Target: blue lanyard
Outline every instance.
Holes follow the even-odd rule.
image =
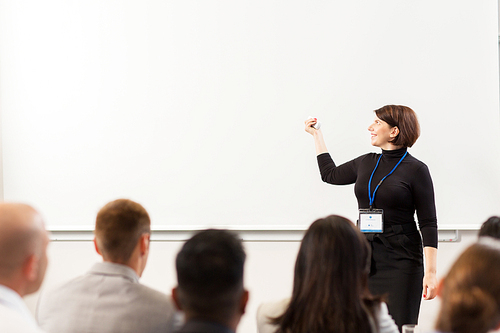
[[[379,187],[385,179],[395,171],[395,170],[403,160],[407,154],[408,152],[406,151],[402,158],[399,161],[389,174],[382,178],[380,181],[377,185],[372,196],[371,191],[371,184],[373,176],[379,164],[381,157],[382,159],[382,155],[381,154],[374,169],[371,175],[369,180],[368,187],[369,200],[370,210],[373,206],[373,204],[375,197],[375,195]]]

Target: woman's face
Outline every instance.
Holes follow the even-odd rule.
[[[388,150],[396,147],[388,141],[397,136],[398,132],[397,127],[391,127],[384,121],[375,116],[374,122],[368,127],[371,135],[371,145],[382,148]]]

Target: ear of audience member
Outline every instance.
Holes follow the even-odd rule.
[[[248,293],[243,286],[243,280],[244,264],[246,256],[241,241],[235,234],[225,230],[210,229],[197,233],[184,244],[176,259],[178,286],[172,290],[173,297],[179,309],[184,310],[186,323],[180,332],[234,332],[244,312],[248,299]]]
[[[498,239],[500,239],[500,217],[496,216],[493,216],[483,223],[479,231],[478,236],[481,237],[485,236],[492,237]]]
[[[464,251],[455,262],[446,276],[441,282],[437,293],[441,298],[441,306],[436,325],[436,329],[441,332],[464,333],[483,333],[500,328],[500,241],[485,236]]]
[[[129,333],[136,332],[167,332],[173,330],[175,312],[173,302],[167,295],[140,284],[139,279],[145,268],[149,254],[150,220],[148,213],[140,204],[126,199],[119,199],[106,204],[97,214],[94,243],[97,252],[103,256],[103,262],[97,263],[84,275],[76,278],[53,290],[41,293],[37,310],[37,316],[40,326],[49,333],[68,332],[76,333],[93,332],[107,333],[116,332]]]
[[[35,320],[21,298],[35,292],[40,288],[45,274],[48,262],[46,251],[49,241],[43,220],[37,211],[28,205],[12,203],[0,203],[0,332],[41,332]]]
[[[339,216],[333,215],[315,221],[306,232],[301,243],[295,266],[293,289],[291,298],[276,302],[263,304],[259,307],[257,317],[259,333],[284,332],[304,333],[313,332],[384,332],[398,333],[398,328],[388,313],[386,304],[369,293],[367,285],[370,260],[370,249],[367,241],[351,221]]]

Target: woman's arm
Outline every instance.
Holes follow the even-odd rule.
[[[322,180],[327,183],[331,184],[340,185],[352,184],[356,181],[357,173],[357,160],[353,160],[338,166],[333,161],[326,147],[321,130],[312,127],[318,120],[311,118],[305,121],[305,131],[311,134],[314,139],[318,163]]]
[[[312,126],[317,123],[317,119],[315,118],[310,118],[305,121],[305,131],[309,133],[313,136],[315,144],[316,152],[317,155],[328,152],[322,133],[320,129],[316,129]]]
[[[425,270],[423,282],[423,296],[425,300],[429,300],[434,298],[437,293],[437,287],[438,283],[436,275],[437,259],[437,248],[427,246],[424,247],[425,263]]]
[[[428,300],[433,299],[436,295],[438,282],[436,277],[438,237],[437,232],[437,220],[434,193],[433,184],[428,168],[423,164],[415,173],[415,178],[417,181],[413,185],[413,193],[418,220],[423,240],[425,261],[425,269],[423,283],[423,299]]]

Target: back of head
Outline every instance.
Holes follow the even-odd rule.
[[[493,216],[483,223],[478,234],[479,237],[488,236],[488,237],[492,237],[498,239],[500,239],[500,217],[496,216]]]
[[[238,305],[243,292],[243,280],[244,264],[246,256],[240,239],[233,233],[226,230],[209,229],[196,234],[184,244],[176,259],[177,277],[178,281],[177,294],[178,301],[182,306],[183,310],[191,317],[225,323],[231,320],[237,311]]]
[[[500,323],[500,243],[496,240],[489,238],[483,238],[477,243],[465,250],[456,261],[443,281],[440,294],[442,299],[440,313],[437,321],[436,328],[444,332],[467,333],[484,333],[496,328]]]
[[[15,289],[21,296],[37,291],[43,280],[47,263],[47,257],[46,250],[49,240],[45,228],[43,220],[37,211],[30,206],[24,204],[10,203],[0,203],[0,283]],[[36,271],[30,277],[26,276],[26,266],[34,257],[36,262],[31,268]],[[17,291],[18,287],[23,288]]]
[[[107,204],[98,212],[96,220],[95,233],[97,244],[101,253],[105,259],[117,263],[124,264],[128,262],[141,235],[145,233],[150,233],[150,219],[146,210],[139,204],[133,201],[126,199],[118,199]]]
[[[373,309],[367,286],[367,280],[369,268],[370,250],[366,239],[357,229],[351,221],[339,216],[333,215],[315,221],[309,228],[304,237],[296,260],[293,291],[289,307],[282,316],[275,319],[274,323],[280,326],[279,332],[370,332],[370,327],[366,310],[371,313]]]

